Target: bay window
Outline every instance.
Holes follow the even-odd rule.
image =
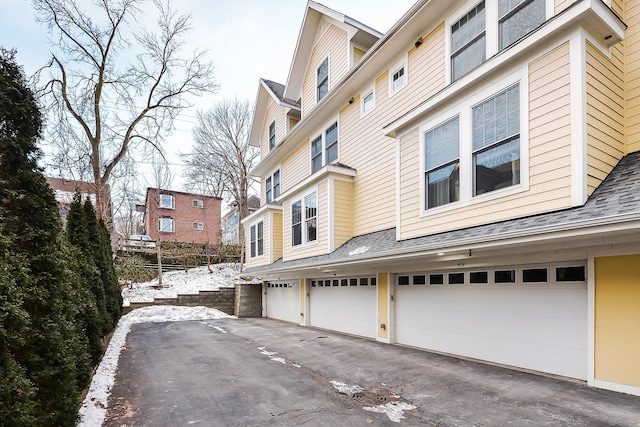
[[[478,195],[520,183],[520,108],[519,85],[516,85],[472,108],[473,134],[472,138],[473,154],[474,184],[474,195]]]
[[[292,203],[291,206],[291,238],[292,246],[297,246],[312,242],[317,241],[317,194],[313,192]]]
[[[459,159],[460,155],[459,116],[425,133],[425,166],[426,198],[427,209],[447,204],[459,200]]]

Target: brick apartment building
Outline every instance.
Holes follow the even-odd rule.
[[[148,188],[145,203],[144,222],[147,234],[154,240],[177,242],[219,245],[221,241],[221,198],[176,191],[153,188]]]

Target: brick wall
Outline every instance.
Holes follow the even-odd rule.
[[[163,241],[194,243],[219,245],[221,241],[221,199],[219,198],[153,188],[148,188],[145,206],[145,224],[148,235],[157,241],[160,234]],[[171,218],[174,222],[174,232],[159,232],[159,218]],[[175,203],[172,209],[159,207],[158,201],[161,194],[173,195]],[[202,230],[194,229],[194,223],[202,223]],[[201,207],[194,206],[194,200],[203,202]]]

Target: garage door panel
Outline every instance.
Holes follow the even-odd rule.
[[[360,336],[375,338],[376,328],[376,286],[358,286],[356,287],[312,287],[310,295],[310,308],[309,313],[311,326],[338,331]]]
[[[396,293],[396,341],[402,344],[471,357],[575,378],[586,379],[587,329],[587,299],[586,286],[566,287],[507,287],[495,288],[463,285],[454,287],[450,286],[398,286]]]
[[[299,323],[300,303],[299,284],[294,284],[290,287],[267,287],[266,315],[269,318],[277,319],[295,323]]]

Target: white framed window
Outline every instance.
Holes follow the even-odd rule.
[[[330,164],[338,160],[339,154],[339,129],[338,122],[336,121],[324,130],[323,133],[311,140],[311,172],[314,173],[320,169],[326,164]]]
[[[361,97],[361,118],[367,114],[372,111],[375,107],[375,87],[371,87],[365,91]]]
[[[168,209],[175,209],[175,200],[174,196],[166,194],[160,194],[159,197],[158,202],[158,206],[159,208]]]
[[[486,19],[485,2],[483,0],[451,26],[451,62],[452,80],[455,81],[485,61],[486,57]]]
[[[202,199],[195,199],[193,200],[192,201],[192,207],[196,208],[200,208],[200,209],[204,208],[204,203]]]
[[[192,225],[192,229],[197,231],[201,231],[204,230],[204,224],[201,222],[193,222]]]
[[[261,221],[251,226],[250,231],[250,248],[251,258],[263,256],[264,252],[264,225],[263,221]]]
[[[404,59],[397,63],[390,69],[389,74],[389,96],[392,96],[406,86],[408,82],[407,58],[405,57]]]
[[[276,125],[275,120],[269,125],[269,131],[268,129],[269,135],[269,150],[271,150],[275,147],[276,143],[275,128]]]
[[[266,202],[268,203],[278,198],[280,194],[280,170],[276,170],[273,174],[267,177],[265,181],[265,186]]]
[[[425,166],[426,209],[432,208],[458,201],[460,197],[460,124],[459,115],[433,128],[424,133],[425,155]]]
[[[327,94],[329,90],[329,59],[327,56],[323,61],[317,69],[317,101],[322,100]]]
[[[473,152],[474,196],[486,193],[503,188],[520,184],[520,90],[519,85],[515,85],[472,108]]]
[[[545,6],[546,0],[499,0],[498,5],[499,43],[499,50],[504,49],[534,30],[544,23],[546,19],[546,15]]]
[[[168,217],[162,217],[164,218],[159,218],[159,226],[158,231],[160,232],[171,233],[175,232],[175,223],[173,219]]]
[[[527,116],[520,113],[526,111],[527,99],[526,82],[527,74],[525,69],[519,69],[495,82],[469,97],[460,101],[456,105],[433,116],[420,127],[420,183],[422,216],[431,215],[463,206],[503,197],[527,190],[529,183],[528,175],[522,171],[528,171],[528,158],[521,153],[526,153],[528,148],[528,135],[526,125]]]
[[[302,197],[291,204],[291,243],[293,247],[317,241],[318,237],[317,230],[317,194],[315,191]]]
[[[481,1],[469,2],[454,15],[447,19],[447,41],[450,60],[447,66],[450,68],[449,77],[453,83],[480,65],[485,61],[500,51],[509,47],[542,25],[553,10],[553,2],[549,0],[501,0],[487,1]]]

